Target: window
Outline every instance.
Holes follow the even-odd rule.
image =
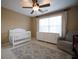
[[[59,16],[50,17],[46,18],[43,18],[39,20],[39,32],[44,32],[55,33],[59,33],[61,37],[62,29],[62,16],[61,15]]]

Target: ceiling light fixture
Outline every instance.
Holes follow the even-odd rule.
[[[33,10],[31,12],[32,15],[34,12],[34,11],[38,11],[43,12],[41,9],[41,8],[48,7],[51,5],[49,4],[51,3],[47,2],[44,4],[40,4],[39,5],[38,0],[32,0],[32,6],[30,5],[31,6],[26,6],[28,5],[26,1],[27,0],[23,0],[26,2],[23,4],[23,8],[32,8]],[[46,0],[46,1],[47,1],[48,0]]]
[[[34,6],[33,9],[34,11],[38,11],[39,10],[39,6]]]

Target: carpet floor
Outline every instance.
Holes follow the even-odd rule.
[[[72,57],[66,53],[65,52],[61,52],[54,49],[51,49],[45,46],[43,46],[39,44],[32,42],[30,43],[29,44],[18,47],[11,49],[12,53],[18,58],[16,59],[72,59]]]

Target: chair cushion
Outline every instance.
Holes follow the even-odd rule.
[[[66,45],[64,46],[68,45],[72,45],[72,42],[65,39],[58,39],[58,45],[61,45],[63,46]]]
[[[60,41],[60,45],[64,45],[62,46],[66,45],[64,46],[70,46],[68,45],[72,46],[72,42],[66,41],[62,40],[64,41]]]

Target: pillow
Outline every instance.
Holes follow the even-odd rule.
[[[66,39],[65,40],[72,42],[73,38],[73,32],[68,32],[66,36]]]

